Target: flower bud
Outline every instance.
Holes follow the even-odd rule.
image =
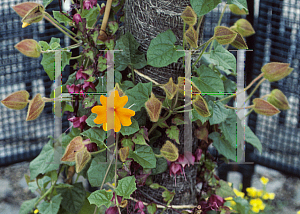
[[[173,161],[172,162],[177,160],[179,156],[178,149],[175,145],[168,140],[167,140],[165,144],[164,144],[160,150],[161,154],[169,161]]]
[[[73,138],[70,142],[66,148],[65,152],[62,158],[61,157],[61,161],[68,161],[70,162],[75,161],[75,156],[76,152],[77,152],[84,147],[83,140],[81,136],[76,136],[78,137]]]
[[[185,23],[186,23],[190,26],[194,26],[196,24],[197,20],[197,16],[193,9],[189,6],[187,6],[185,10],[182,13],[181,17]]]
[[[233,4],[229,4],[229,8],[233,14],[238,15],[245,15],[250,14],[243,9],[240,9],[237,5]]]
[[[124,147],[120,149],[119,152],[119,157],[122,162],[125,162],[127,158],[129,155],[129,147]]]
[[[281,112],[274,106],[268,102],[260,98],[256,98],[253,100],[254,106],[254,108],[253,108],[256,113],[259,114],[267,116],[272,116]]]
[[[231,44],[232,46],[238,49],[248,49],[248,47],[244,39],[240,33],[238,32],[237,31],[237,35],[235,39]],[[232,27],[229,29],[233,29]]]
[[[76,173],[79,173],[89,161],[91,159],[91,155],[90,152],[88,152],[86,147],[81,148],[77,153],[76,151],[75,157],[76,169]]]
[[[272,63],[268,63],[261,68],[261,70],[264,74],[264,77],[271,82],[277,81],[282,79],[290,74],[293,70],[293,68],[290,68],[289,65],[290,65],[289,63],[271,62]]]
[[[243,37],[247,37],[252,35],[256,33],[255,32],[250,22],[245,19],[239,19],[239,20],[235,22],[234,26],[232,26],[232,30],[233,29],[240,33]]]
[[[37,119],[39,115],[40,115],[43,110],[45,105],[45,101],[42,99],[41,94],[37,94],[29,103],[29,107],[28,109],[26,121],[29,121]]]
[[[165,84],[162,86],[164,91],[165,91],[166,94],[168,99],[171,99],[169,100],[174,99],[172,98],[176,95],[177,89],[177,85],[173,82],[172,77],[170,77],[169,82],[166,84]]]
[[[236,32],[232,30],[227,27],[221,26],[216,26],[214,30],[214,36],[218,43],[222,45],[229,44],[234,41],[237,35],[237,33]]]
[[[12,7],[18,15],[22,18],[30,11],[39,5],[40,5],[40,4],[33,2],[26,2],[18,4],[14,6],[12,6]]]
[[[276,107],[281,110],[286,110],[290,109],[288,101],[285,95],[278,89],[274,89],[269,96],[268,95],[267,101]]]
[[[116,83],[115,87],[115,91],[116,89],[119,93],[120,98],[121,97],[126,95],[125,94],[119,85],[119,83]]]
[[[145,107],[149,116],[151,121],[153,122],[157,122],[159,118],[161,112],[162,106],[162,102],[158,99],[155,96],[151,91],[151,96],[145,104]]]
[[[38,5],[32,9],[23,17],[22,22],[25,23],[26,23],[23,28],[33,23],[36,23],[42,20],[44,16],[45,9],[44,9],[43,5],[40,4]]]
[[[186,31],[184,35],[186,40],[187,40],[187,42],[192,46],[190,47],[197,48],[198,46],[198,35],[193,26],[190,26],[188,30]]]
[[[159,189],[160,187],[161,186],[157,183],[152,183],[150,186],[150,188],[155,189]]]
[[[197,94],[196,97],[197,98],[193,100],[192,103],[193,106],[199,115],[204,117],[208,117],[212,114],[209,111],[207,103],[205,100],[201,95]]]
[[[26,39],[24,40],[23,40],[14,46],[16,49],[26,56],[30,57],[37,58],[39,57],[41,53],[41,49],[39,45],[35,40],[31,39]]]
[[[23,90],[21,91],[15,92],[10,95],[0,102],[8,108],[16,110],[20,110],[26,107],[28,102],[29,94],[27,91]]]

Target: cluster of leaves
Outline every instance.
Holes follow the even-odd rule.
[[[101,25],[97,22],[102,16],[109,3],[100,6],[93,0],[79,0],[72,4],[73,13],[54,11],[54,19],[42,10],[53,0],[49,0],[38,6],[39,17],[35,17],[37,4],[21,4],[14,8],[23,19],[24,27],[39,21],[44,17],[78,43],[62,49],[58,38],[52,38],[50,42],[41,41],[32,48],[18,48],[22,53],[37,57],[43,53],[42,64],[51,81],[54,80],[54,69],[55,51],[62,50],[62,68],[69,64],[72,54],[68,50],[82,45],[82,51],[79,56],[75,56],[77,63],[72,67],[78,71],[71,75],[62,87],[63,92],[73,93],[74,102],[62,101],[63,113],[67,113],[73,127],[68,134],[62,134],[60,140],[51,138],[42,151],[30,164],[30,175],[26,179],[31,191],[38,191],[42,196],[22,203],[20,214],[26,214],[37,208],[40,213],[95,213],[98,208],[106,213],[120,213],[120,209],[134,204],[138,213],[144,213],[145,204],[149,213],[155,213],[158,208],[168,208],[176,194],[174,190],[169,190],[161,185],[152,183],[151,177],[169,170],[170,175],[183,174],[186,166],[194,165],[195,161],[199,162],[197,183],[202,185],[198,200],[199,206],[184,212],[191,213],[231,213],[222,198],[236,196],[231,187],[213,173],[217,163],[207,150],[210,145],[214,146],[226,161],[240,159],[237,155],[242,154],[243,135],[238,135],[237,130],[242,130],[241,120],[236,115],[236,109],[227,105],[228,101],[235,96],[236,84],[228,79],[228,75],[236,76],[236,59],[223,45],[231,45],[237,48],[248,48],[243,37],[254,34],[251,24],[242,19],[230,28],[220,26],[216,27],[214,36],[203,45],[198,48],[198,32],[194,28],[194,24],[200,25],[201,17],[215,8],[222,1],[198,0],[190,0],[191,6],[186,8],[182,15],[185,24],[189,24],[189,28],[185,33],[183,46],[175,46],[176,37],[171,30],[164,31],[151,41],[146,56],[138,50],[139,45],[130,33],[117,37],[120,20],[115,19],[123,12],[124,0],[113,0],[108,21],[103,17]],[[178,77],[176,85],[170,77],[168,84],[157,84],[153,82],[134,84],[134,74],[140,75],[137,70],[149,65],[156,67],[163,67],[175,62],[186,55],[181,49],[197,50],[204,46],[197,61],[202,60],[200,68],[196,62],[192,67],[192,89],[198,93],[192,95],[191,118],[197,129],[194,135],[200,142],[195,153],[179,154],[176,144],[183,144],[179,140],[179,126],[185,124],[180,108],[184,108],[184,92],[185,78]],[[92,92],[107,94],[109,62],[112,50],[124,50],[115,54],[115,88],[121,96],[126,96],[128,100],[124,107],[132,110],[136,113],[131,119],[131,125],[122,127],[118,133],[114,153],[116,161],[115,167],[111,167],[113,159],[106,161],[112,145],[108,145],[107,137],[111,132],[103,130],[103,125],[94,123],[97,115],[91,112],[92,108],[99,104],[99,95]],[[164,188],[162,195],[165,204],[147,203],[136,200],[134,196],[138,186],[149,185],[152,189]],[[278,113],[278,108],[260,98],[251,106],[254,111],[267,115]],[[282,78],[292,71],[287,65],[264,66],[262,75],[272,72]],[[231,5],[230,9],[244,14],[248,13],[246,0],[228,0],[227,3]],[[261,152],[261,143],[248,126],[245,126],[245,140],[254,146]],[[5,100],[5,105],[27,105],[28,95],[25,100],[15,96]],[[77,179],[81,175],[93,186],[101,189],[90,194]],[[157,128],[164,131],[169,138],[161,148],[154,147],[155,142],[162,134]],[[283,95],[275,91],[270,97],[271,102],[281,106],[286,100],[277,98]],[[151,92],[154,86],[159,86],[165,91],[166,97],[157,97]],[[64,183],[57,183],[59,176],[63,171],[67,176]],[[127,66],[132,70],[131,77],[124,78]],[[69,25],[75,27],[77,32],[69,32],[64,28]],[[76,182],[71,182],[76,170],[77,176]],[[207,46],[211,44],[211,50],[205,53]],[[102,189],[106,183],[111,189]],[[35,119],[40,114],[34,111]],[[34,7],[34,13],[29,9]],[[115,179],[115,186],[111,184]]]

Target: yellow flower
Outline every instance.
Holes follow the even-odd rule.
[[[244,198],[245,193],[241,192],[234,188],[233,191],[234,189],[235,194],[239,197]]]
[[[228,197],[224,198],[225,200],[230,202],[232,204],[229,206],[233,206],[237,204],[235,203],[237,202],[233,201],[233,197]]]
[[[34,213],[35,214],[39,213],[39,211],[40,210],[36,209],[35,208]]]
[[[109,100],[113,95],[114,97],[114,109],[108,109],[109,111],[113,111],[114,113],[114,127],[107,127],[107,97],[101,95],[100,100],[102,106],[96,106],[91,109],[92,113],[96,113],[97,115],[96,119],[93,121],[97,124],[102,124],[103,122],[103,129],[106,131],[112,129],[114,129],[115,132],[119,132],[121,128],[121,124],[124,126],[129,126],[132,124],[131,119],[130,117],[135,115],[134,111],[129,109],[123,108],[128,101],[128,97],[124,96],[120,97],[118,91],[116,90],[110,94]]]
[[[267,193],[265,194],[264,194],[262,198],[265,200],[269,200],[267,199],[273,200],[275,197],[275,193]]]
[[[251,199],[249,203],[252,207],[253,208],[251,208],[253,212],[257,213],[261,210],[264,210],[265,209],[265,205],[261,199],[259,198],[255,198],[257,199]]]
[[[299,214],[300,214],[300,210],[296,213]]]
[[[269,182],[269,179],[263,176],[263,177],[260,178],[261,183],[265,185]]]
[[[24,28],[30,25],[29,23],[23,22],[22,27],[23,28]]]
[[[256,197],[257,195],[257,189],[254,187],[250,187],[246,188],[246,189],[248,196],[252,197]]]

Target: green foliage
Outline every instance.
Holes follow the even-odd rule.
[[[175,46],[176,38],[175,34],[170,30],[160,33],[157,37],[152,40],[151,41],[149,47],[147,51],[147,63],[152,66],[155,67],[163,67],[168,65],[174,62],[177,62],[179,58],[184,56],[184,51],[176,51],[183,48],[179,46]]]
[[[38,201],[39,198],[37,197],[32,199],[31,199],[23,202],[20,208],[19,214],[26,214],[30,213],[33,209],[34,208],[34,204]]]
[[[109,208],[111,204],[111,200],[113,196],[113,194],[112,192],[108,192],[105,190],[98,190],[94,192],[88,197],[88,199],[91,204],[96,204],[99,208],[101,205],[105,205],[108,209]]]
[[[158,158],[156,160],[156,167],[152,169],[152,173],[150,174],[155,175],[165,172],[167,170],[168,166],[166,159],[162,157]]]
[[[198,17],[206,14],[212,10],[217,7],[218,4],[222,2],[221,0],[190,0],[191,5],[193,9],[197,15]]]
[[[37,177],[39,175],[37,174],[42,174],[58,169],[59,165],[60,164],[56,164],[57,160],[54,160],[55,155],[54,154],[55,150],[53,146],[53,141],[51,138],[46,145],[43,148],[40,154],[32,161],[31,162],[29,166],[30,172],[30,178],[33,179]]]
[[[251,144],[257,148],[260,153],[262,152],[262,145],[259,139],[258,138],[252,131],[249,127],[250,126],[246,126],[245,129],[245,141]]]
[[[99,127],[98,128],[102,126],[102,124],[96,124],[94,121],[94,120],[97,116],[97,114],[93,113],[91,113],[91,114],[87,119],[86,121],[87,125],[91,127],[91,128],[95,127]]]
[[[228,4],[234,4],[240,8],[238,9],[244,9],[248,14],[247,1],[245,0],[228,0],[227,3]]]
[[[43,4],[44,8],[45,8],[54,0],[43,0]]]
[[[122,126],[120,130],[120,133],[125,136],[128,135],[130,135],[138,131],[139,129],[139,125],[137,121],[133,118],[131,118],[132,124],[129,126]]]
[[[54,214],[58,213],[59,209],[62,199],[61,195],[60,194],[53,197],[50,202],[44,201],[40,204],[37,207],[40,213],[47,214]]]
[[[106,132],[101,128],[94,127],[96,128],[91,128],[81,133],[81,135],[86,137],[90,139],[92,143],[93,142],[95,143],[100,147],[104,145],[104,141],[106,138]]]
[[[131,194],[137,189],[136,186],[135,180],[136,182],[136,180],[134,176],[130,176],[122,179],[118,182],[118,185],[115,191],[117,195],[122,196],[126,199],[129,199]]]
[[[139,45],[133,36],[128,32],[126,32],[121,38],[117,40],[115,48],[115,50],[122,50],[124,51],[119,51],[115,53],[115,66],[116,70],[121,71],[122,71],[129,65],[134,68],[136,69],[140,69],[147,65],[146,60],[144,54],[138,50]]]
[[[231,141],[231,142],[225,139],[220,134],[216,132],[213,132],[209,134],[208,137],[213,140],[213,146],[217,149],[219,153],[225,156],[227,158],[236,161],[236,143]]]
[[[224,198],[229,197],[235,197],[236,195],[233,190],[226,181],[222,180],[219,180],[220,188],[219,187],[216,191],[216,195],[218,195]]]
[[[64,15],[59,12],[61,11],[53,11],[53,15],[56,20],[60,23],[63,23],[66,27],[69,23],[70,22],[72,21],[65,15],[69,15],[68,14]]]
[[[170,127],[166,129],[166,133],[169,138],[175,140],[176,142],[176,143],[180,144],[179,139],[179,130],[177,126],[170,126]]]
[[[100,8],[98,4],[97,5],[97,6],[92,8],[88,10],[84,9],[81,14],[81,17],[86,19],[87,23],[87,27],[90,28],[93,26],[97,19],[97,17],[100,11]]]
[[[219,101],[215,103],[210,101],[210,102],[213,106],[213,111],[212,115],[209,119],[210,125],[218,124],[221,123],[226,120],[227,116],[228,116],[229,110],[225,108],[223,104]]]
[[[73,187],[56,188],[56,190],[62,197],[63,198],[61,204],[62,208],[64,208],[67,212],[71,213],[78,214],[82,207],[84,203],[86,194],[85,190],[82,184],[83,183],[76,183],[71,186]]]
[[[130,150],[128,158],[132,158],[144,168],[155,168],[156,166],[156,159],[151,147],[150,146],[140,145],[136,145],[135,147],[135,151],[131,151]]]

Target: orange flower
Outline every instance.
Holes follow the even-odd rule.
[[[129,126],[132,124],[131,119],[130,117],[135,115],[134,111],[129,109],[123,108],[128,101],[128,97],[124,96],[120,97],[118,91],[116,90],[110,94],[109,100],[114,94],[114,109],[110,109],[114,111],[114,119],[115,117],[114,123],[114,127],[108,128],[107,125],[107,97],[106,97],[102,95],[100,97],[100,101],[102,105],[103,106],[96,106],[91,109],[92,113],[97,113],[97,117],[93,121],[97,124],[102,124],[103,122],[103,129],[106,131],[114,128],[114,132],[119,132],[121,128],[121,122],[123,126]]]

